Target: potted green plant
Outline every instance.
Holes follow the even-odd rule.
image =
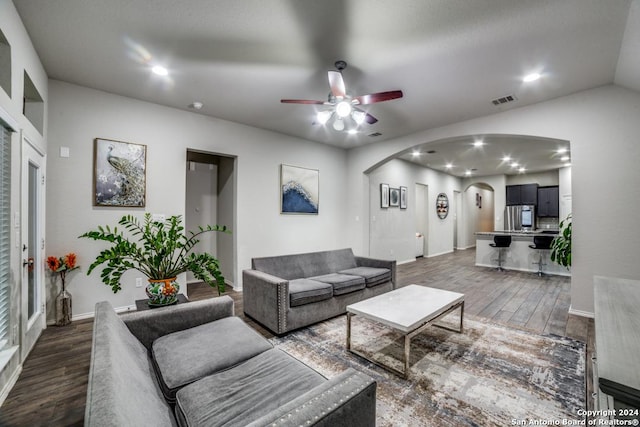
[[[124,273],[130,269],[138,270],[148,278],[149,283],[145,289],[151,306],[176,303],[179,289],[176,279],[179,274],[189,271],[198,279],[217,289],[220,295],[225,291],[224,278],[220,270],[218,260],[209,253],[192,253],[194,246],[199,242],[198,236],[208,232],[221,232],[230,233],[226,226],[212,226],[200,227],[197,232],[189,231],[188,237],[184,232],[181,216],[173,216],[161,221],[153,220],[151,214],[146,213],[142,223],[133,215],[125,215],[118,222],[127,232],[106,226],[85,233],[78,237],[108,242],[110,247],[102,251],[88,269],[88,275],[101,264],[106,264],[101,273],[102,281],[116,293],[121,289],[120,279]]]
[[[569,269],[571,266],[571,249],[572,227],[572,216],[570,213],[566,219],[561,221],[559,225],[560,227],[560,231],[557,237],[552,242],[550,256],[551,260]]]

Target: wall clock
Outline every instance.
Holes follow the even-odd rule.
[[[444,219],[447,217],[449,209],[448,197],[445,193],[441,193],[437,195],[436,206],[436,210],[437,214],[440,219]]]

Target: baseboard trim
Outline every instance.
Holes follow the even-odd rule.
[[[411,263],[416,261],[416,259],[414,258],[410,259],[409,259],[401,261],[397,261],[396,264],[397,265],[399,265]]]
[[[568,313],[574,315],[582,317],[590,318],[594,318],[595,316],[593,312],[591,312],[580,310],[575,309],[571,307],[570,306]]]
[[[22,372],[22,364],[19,364],[17,369],[15,371],[9,378],[3,389],[0,392],[0,408],[8,396],[10,392],[17,382],[19,377]]]
[[[72,321],[74,321],[94,318],[95,316],[95,312],[86,312],[88,313],[84,313],[76,315],[72,315]],[[120,307],[115,308],[116,313],[119,313],[132,311],[136,311],[136,306],[134,305],[136,304],[132,305]]]
[[[431,258],[443,255],[450,254],[454,252],[453,248],[452,250],[450,250],[438,253],[432,254],[427,255],[427,258]]]

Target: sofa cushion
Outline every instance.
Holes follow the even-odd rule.
[[[385,283],[391,280],[391,270],[386,268],[362,267],[358,267],[354,268],[340,271],[339,273],[359,276],[365,278],[367,288],[368,287],[372,287],[381,284]]]
[[[277,277],[289,280],[311,277],[331,273],[350,268],[356,267],[357,265],[353,251],[349,248],[343,249],[317,252],[258,258],[252,258],[252,269],[261,271]]]
[[[360,290],[365,288],[365,280],[363,277],[351,275],[335,273],[313,277],[310,279],[331,284],[333,287],[333,295],[340,295]]]
[[[176,417],[180,426],[244,426],[276,409],[328,380],[301,362],[278,349],[272,349],[228,370],[204,378],[179,390],[176,396]]]
[[[230,368],[273,347],[267,340],[247,325],[239,317],[228,317],[185,330],[173,333],[156,339],[152,345],[152,356],[156,370],[156,374],[163,393],[168,402],[173,403],[178,389],[208,375]]]
[[[320,301],[332,298],[333,294],[333,288],[330,284],[308,279],[297,279],[289,281],[289,286],[290,306],[293,307]]]
[[[154,378],[153,369],[147,350],[132,334],[122,320],[116,313],[109,302],[99,302],[96,306],[93,329],[92,349],[85,414],[85,426],[106,426],[141,425],[169,426],[176,425],[172,410],[164,399]]]

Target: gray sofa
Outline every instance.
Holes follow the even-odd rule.
[[[97,303],[94,323],[92,351],[85,416],[85,426],[264,426],[268,425],[289,426],[307,425],[328,426],[375,426],[375,380],[350,368],[334,378],[327,379],[298,360],[275,348],[264,338],[233,314],[233,300],[227,296],[216,298],[118,316],[108,302]]]
[[[347,305],[387,292],[395,288],[396,278],[396,262],[355,256],[350,248],[337,250],[258,258],[252,258],[252,268],[243,271],[243,312],[278,335],[345,313]]]

